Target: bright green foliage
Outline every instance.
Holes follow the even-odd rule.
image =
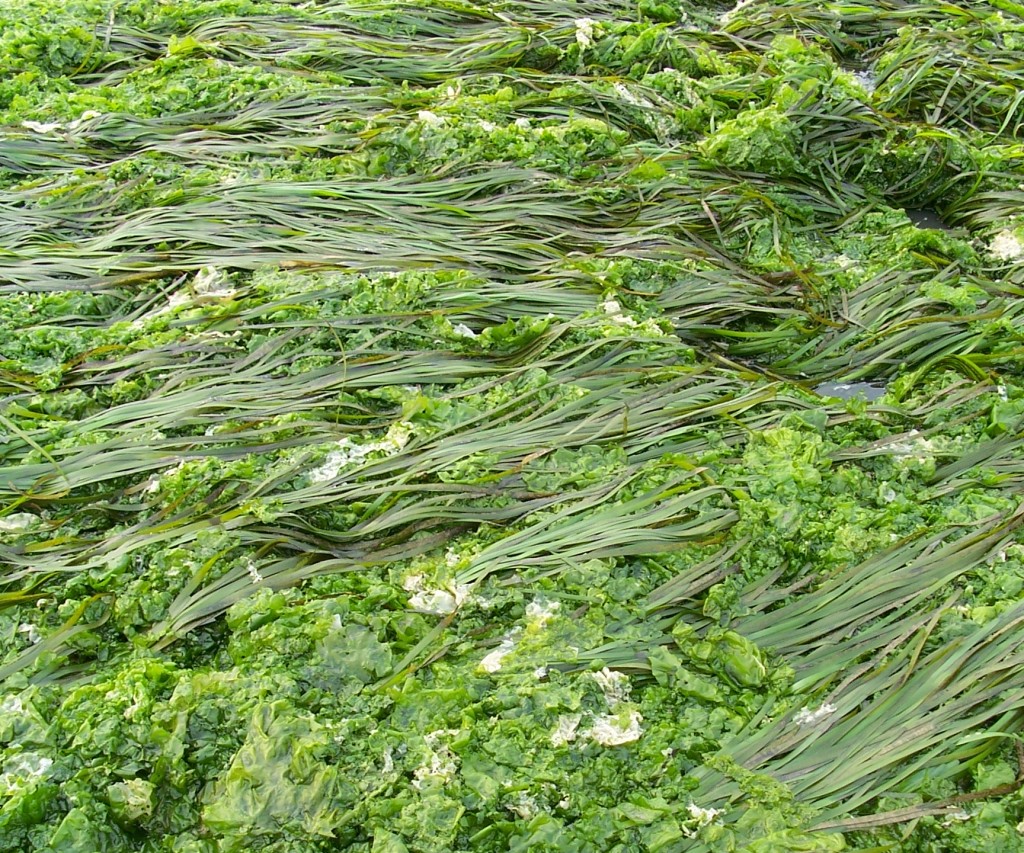
[[[794,176],[799,170],[799,163],[796,157],[797,131],[792,122],[782,113],[772,106],[760,109],[745,111],[725,122],[710,136],[702,142],[699,149],[701,153],[717,166],[748,172],[757,172],[779,177]]]

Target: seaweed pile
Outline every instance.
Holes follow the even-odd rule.
[[[1024,7],[1015,2],[666,2],[137,0],[0,1],[0,851],[280,851],[903,851],[1024,851],[1024,537]]]

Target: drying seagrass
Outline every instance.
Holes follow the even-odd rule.
[[[447,2],[0,0],[0,851],[243,853],[510,851],[889,851],[927,853],[1024,850],[1024,373],[1024,7],[1015,2],[907,3]]]

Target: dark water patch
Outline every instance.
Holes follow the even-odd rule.
[[[938,212],[933,209],[927,208],[905,208],[904,211],[909,219],[916,227],[924,229],[933,229],[951,232],[957,230],[944,221]]]

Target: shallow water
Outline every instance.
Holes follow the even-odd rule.
[[[875,401],[884,395],[887,387],[883,384],[865,382],[841,383],[825,382],[816,387],[813,391],[822,396],[843,399],[852,399],[861,395],[868,401]]]
[[[874,74],[871,70],[859,70],[853,72],[854,79],[870,94],[874,92],[876,88],[876,78]]]

